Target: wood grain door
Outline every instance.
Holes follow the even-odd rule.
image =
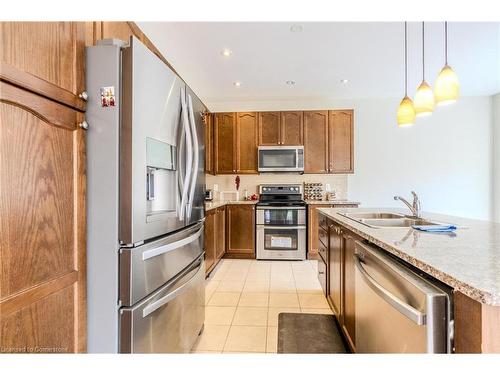
[[[214,118],[212,114],[207,114],[204,119],[205,127],[205,172],[210,174],[214,174],[214,162],[213,157],[214,151],[213,128],[213,124]]]
[[[303,145],[303,111],[288,111],[286,112],[281,112],[281,145]]]
[[[306,111],[304,114],[304,164],[304,173],[328,173],[328,111]]]
[[[354,238],[348,234],[344,234],[343,237],[344,250],[343,263],[343,314],[342,327],[345,335],[352,350],[355,351],[355,266],[354,262],[355,244]]]
[[[209,273],[215,263],[216,255],[216,227],[215,223],[216,217],[216,209],[206,211],[206,216],[204,230],[205,257],[205,264],[206,272]]]
[[[225,207],[221,207],[217,209],[216,216],[216,259],[222,258],[226,252],[226,211]]]
[[[50,352],[84,352],[86,348],[86,282],[85,133],[77,124],[83,120],[82,113],[33,93],[0,81],[0,256],[1,262],[0,285],[0,351],[32,350]]]
[[[85,110],[85,101],[78,97],[84,91],[85,37],[85,26],[83,22],[0,22],[0,76],[2,80],[52,99],[56,101],[81,110]]]
[[[258,123],[259,145],[265,146],[270,145],[281,145],[281,140],[280,125],[281,119],[280,112],[259,112],[258,117]]]
[[[308,204],[308,227],[308,254],[307,259],[318,259],[318,229],[319,231],[317,205]]]
[[[257,174],[258,172],[257,152],[258,138],[257,113],[253,112],[246,112],[242,113],[237,113],[236,148],[236,167],[237,173],[244,174]]]
[[[353,173],[353,123],[353,110],[336,110],[334,111],[329,111],[329,170],[333,173]]]
[[[342,273],[343,251],[343,240],[339,226],[332,225],[329,230],[329,265],[328,269],[329,275],[329,298],[333,308],[334,312],[338,319],[340,324],[343,324],[342,299]]]
[[[214,151],[215,170],[216,174],[229,174],[236,173],[236,113],[215,113],[214,136]]]
[[[228,256],[247,258],[255,258],[255,205],[251,204],[237,204],[235,205],[227,205],[226,208],[227,227],[226,234],[226,251]]]

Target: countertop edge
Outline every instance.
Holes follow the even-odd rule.
[[[347,218],[342,218],[335,216],[339,214],[332,215],[324,210],[326,209],[319,208],[318,210],[323,214],[329,218],[365,239],[403,260],[451,287],[478,302],[488,305],[497,307],[500,306],[500,295],[493,294],[489,292],[478,289],[464,282],[457,279],[453,276],[441,271],[430,265],[415,258],[368,234],[349,224]]]

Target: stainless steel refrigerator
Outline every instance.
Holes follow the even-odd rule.
[[[189,352],[203,326],[204,318],[204,251],[203,242],[205,177],[204,172],[204,105],[189,88],[171,69],[136,38],[132,37],[127,43],[117,40],[103,40],[86,49],[86,83],[88,98],[86,117],[89,126],[87,134],[87,203],[88,352],[163,353]]]

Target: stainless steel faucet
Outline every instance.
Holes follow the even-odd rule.
[[[415,191],[410,191],[413,196],[413,203],[411,204],[405,199],[403,197],[399,196],[394,196],[394,200],[399,200],[403,202],[410,210],[412,212],[412,216],[416,218],[420,218],[420,201]]]

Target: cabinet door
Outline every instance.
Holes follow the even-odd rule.
[[[354,263],[355,243],[354,239],[349,235],[343,235],[344,247],[343,276],[343,286],[344,290],[343,297],[343,314],[342,327],[353,352],[355,348],[355,267]]]
[[[236,150],[235,146],[236,140],[236,117],[235,113],[215,113],[214,142],[214,152],[215,170],[216,174],[229,174],[236,173],[236,164],[235,160]]]
[[[335,313],[337,316],[340,323],[342,324],[343,315],[342,308],[342,277],[343,241],[340,230],[340,227],[332,225],[329,230],[329,297]]]
[[[308,254],[307,259],[318,259],[318,243],[319,239],[318,234],[318,216],[317,205],[313,205],[309,204],[308,207]]]
[[[280,112],[259,112],[259,119],[258,123],[259,127],[259,145],[277,145],[281,144],[280,123]]]
[[[328,173],[328,111],[308,111],[304,113],[304,173]]]
[[[226,253],[234,257],[251,258],[255,258],[255,205],[251,204],[238,204],[234,205],[226,205],[227,231],[226,233],[227,243]]]
[[[86,181],[85,166],[85,131],[77,125],[83,120],[83,113],[7,83],[0,82],[0,249],[0,348],[22,349],[53,348],[65,352],[86,352],[86,221],[85,192]]]
[[[226,252],[226,212],[225,207],[217,208],[216,219],[216,231],[217,235],[216,244],[216,258],[217,260],[223,257]]]
[[[337,110],[329,112],[329,171],[335,173],[353,173],[353,110]]]
[[[214,174],[214,168],[213,155],[214,151],[213,142],[213,121],[214,119],[212,114],[208,114],[204,117],[205,131],[205,172],[210,174]]]
[[[85,110],[85,102],[77,96],[84,91],[85,55],[85,22],[0,22],[0,78],[15,85],[29,90],[79,110]]]
[[[287,112],[281,112],[281,145],[303,145],[303,111],[289,111]]]
[[[204,229],[205,256],[205,264],[206,272],[209,272],[215,263],[216,255],[216,227],[215,223],[216,219],[216,210],[217,209],[206,211],[206,217]]]
[[[258,137],[257,132],[257,113],[253,112],[249,113],[237,113],[236,155],[237,163],[237,173],[244,174],[258,174],[257,170],[258,166],[257,161],[257,141]]]

